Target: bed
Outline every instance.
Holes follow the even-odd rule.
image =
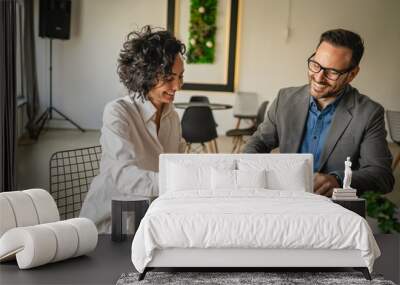
[[[234,267],[238,268],[273,267],[351,267],[362,271],[366,278],[370,279],[374,261],[381,254],[367,222],[360,216],[334,203],[328,198],[312,193],[312,181],[313,173],[312,156],[307,154],[164,154],[160,156],[159,197],[151,204],[136,233],[132,245],[132,263],[141,274],[138,279],[143,279],[147,271],[160,267]]]

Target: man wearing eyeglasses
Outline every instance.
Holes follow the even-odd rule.
[[[344,162],[347,157],[351,157],[353,173],[351,187],[357,189],[358,196],[366,191],[378,191],[384,193],[392,191],[394,182],[394,178],[391,169],[392,157],[387,145],[383,106],[365,96],[349,84],[357,75],[360,69],[359,64],[364,51],[363,41],[359,35],[353,32],[341,29],[327,31],[322,34],[316,50],[307,60],[309,84],[304,86],[281,89],[271,106],[263,122],[255,133],[248,141],[244,149],[245,153],[262,153],[269,152],[278,146],[281,153],[312,153],[314,158],[314,193],[330,197],[334,188],[342,186],[344,175]]]

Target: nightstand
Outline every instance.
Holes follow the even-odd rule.
[[[364,218],[365,218],[365,214],[366,208],[365,203],[365,199],[361,198],[354,198],[356,199],[348,200],[332,199],[333,202],[340,205],[345,208],[358,214]]]
[[[126,235],[125,232],[127,227],[126,222],[126,218],[124,215],[125,212],[134,212],[135,222],[135,231],[136,231],[150,204],[153,199],[151,198],[141,197],[129,198],[129,199],[118,197],[112,197],[112,212],[111,214],[112,218],[112,222],[111,235],[112,241],[116,241],[120,242],[126,239]]]

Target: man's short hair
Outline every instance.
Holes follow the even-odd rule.
[[[325,32],[320,36],[320,40],[318,46],[319,47],[322,42],[327,42],[335,46],[344,47],[351,49],[352,51],[351,67],[355,67],[358,66],[364,52],[364,44],[362,38],[356,33],[343,29],[334,29]]]

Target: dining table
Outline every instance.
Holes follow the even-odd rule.
[[[211,110],[224,110],[231,109],[233,106],[229,104],[216,103],[200,102],[180,102],[178,103],[174,103],[175,108],[181,109],[185,109],[189,107],[202,107],[202,106],[206,107],[210,107]]]

